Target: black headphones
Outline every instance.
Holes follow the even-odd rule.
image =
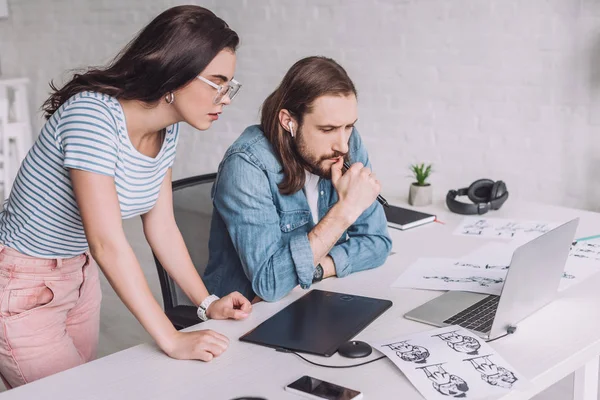
[[[459,214],[470,215],[477,214],[479,215],[487,213],[490,209],[495,210],[499,209],[504,203],[508,199],[509,193],[504,182],[500,180],[496,181],[488,179],[479,179],[471,184],[468,188],[463,188],[456,190],[451,190],[447,193],[446,200],[446,204],[451,211]],[[474,204],[466,203],[456,200],[456,196],[463,196],[466,195]]]

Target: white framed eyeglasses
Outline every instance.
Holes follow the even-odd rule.
[[[226,95],[232,100],[236,96],[240,89],[242,85],[237,81],[235,79],[231,79],[226,85],[218,85],[211,81],[199,75],[198,74],[197,78],[217,90],[217,92],[213,101],[214,104],[220,104],[222,100]]]

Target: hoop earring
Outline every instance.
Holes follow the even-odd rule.
[[[173,92],[169,92],[165,97],[165,101],[169,104],[172,104],[174,102],[175,98],[174,94]]]

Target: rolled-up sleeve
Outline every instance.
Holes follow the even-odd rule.
[[[221,163],[213,194],[214,207],[224,220],[228,232],[246,275],[252,285],[253,290],[258,296],[267,301],[275,301],[283,297],[299,284],[306,289],[311,284],[314,270],[312,250],[306,233],[297,233],[286,243],[282,238],[279,216],[273,200],[268,179],[263,170],[245,153],[235,153],[230,155]]]

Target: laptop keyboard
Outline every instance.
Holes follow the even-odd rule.
[[[451,317],[443,322],[452,325],[458,325],[464,328],[473,330],[484,333],[488,332],[491,328],[498,305],[500,296],[490,295],[477,303]]]

